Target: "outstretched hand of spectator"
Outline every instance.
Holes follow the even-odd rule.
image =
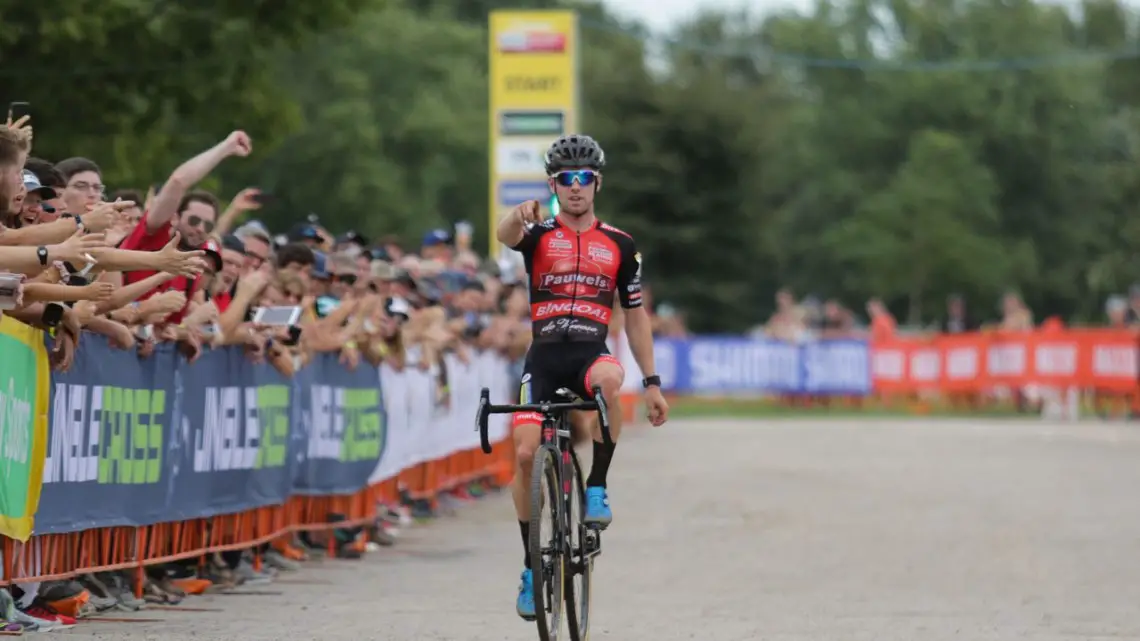
[[[255,297],[261,293],[269,283],[270,277],[265,271],[257,270],[239,279],[237,283],[237,295],[244,294],[251,297]]]
[[[201,273],[205,267],[204,252],[200,250],[182,251],[178,248],[182,236],[178,233],[174,233],[167,244],[158,253],[162,267],[162,271],[188,277]]]
[[[164,317],[180,310],[185,306],[187,301],[186,296],[183,292],[175,290],[167,290],[148,299],[148,313],[153,313]]]
[[[262,193],[258,188],[251,187],[242,190],[236,195],[230,204],[230,208],[240,212],[253,211],[261,208],[261,204],[257,197]]]
[[[54,260],[76,264],[83,264],[88,262],[89,251],[106,246],[104,234],[95,233],[87,234],[78,231],[69,238],[61,243],[47,247],[50,258]]]
[[[104,281],[96,281],[85,286],[76,289],[76,300],[81,300],[101,302],[109,299],[114,291],[115,287],[112,283]]]
[[[73,335],[68,332],[59,332],[56,337],[49,359],[54,370],[62,372],[67,372],[73,363],[77,340]]]
[[[109,323],[101,328],[101,333],[107,337],[109,342],[113,347],[124,350],[134,346],[136,342],[134,334],[127,326],[120,323]]]
[[[132,201],[123,201],[121,199],[114,202],[94,204],[82,217],[83,224],[88,231],[98,233],[104,232],[119,223],[122,217],[122,212],[137,205]]]

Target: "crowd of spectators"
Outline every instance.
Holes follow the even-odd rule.
[[[68,371],[84,341],[97,334],[118,349],[135,351],[147,359],[161,343],[171,344],[192,362],[208,349],[236,345],[254,362],[265,362],[288,376],[319,353],[336,353],[345,366],[429,367],[450,352],[463,361],[479,350],[497,350],[515,364],[516,377],[530,342],[529,309],[522,265],[481,259],[473,249],[471,225],[432,230],[414,244],[387,236],[373,242],[357,232],[332,233],[314,214],[279,230],[257,217],[267,197],[255,187],[242,190],[225,203],[216,195],[195,187],[221,164],[253,154],[254,142],[239,130],[178,166],[158,189],[125,189],[108,193],[98,161],[81,157],[52,161],[34,156],[31,122],[9,119],[0,136],[0,264],[12,273],[0,276],[0,308],[6,316],[53,332],[48,354],[55,371]],[[69,581],[21,585],[0,592],[0,627],[12,630],[48,630],[70,625],[74,616],[103,609],[140,607],[145,600],[169,603],[219,584],[226,586],[272,580],[272,573],[289,570],[321,544],[301,538],[284,541],[262,550],[267,565],[254,570],[248,550],[217,555],[200,567],[196,562],[150,568],[143,589],[147,599],[135,599],[131,573],[103,573]],[[390,545],[400,520],[406,522],[408,506],[393,506],[371,532],[375,544]],[[300,307],[300,319],[288,325],[257,322],[258,308]],[[344,545],[338,554],[353,556],[354,549]],[[432,508],[411,503],[412,511]],[[419,358],[407,359],[413,345]]]

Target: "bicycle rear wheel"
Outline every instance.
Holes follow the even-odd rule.
[[[559,454],[555,448],[549,445],[541,447],[535,455],[531,487],[531,510],[529,547],[534,586],[536,620],[540,641],[557,641],[561,628],[565,574],[564,542],[562,505],[558,470]]]
[[[571,536],[569,561],[565,587],[566,617],[571,641],[587,641],[589,629],[589,615],[591,594],[593,555],[589,553],[590,541],[596,541],[597,532],[588,532],[583,523],[586,505],[584,478],[579,460],[576,453],[571,452],[573,474],[569,515],[567,521]]]

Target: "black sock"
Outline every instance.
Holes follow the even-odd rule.
[[[586,487],[606,487],[606,476],[616,447],[616,443],[609,445],[594,440],[593,445],[593,457],[592,466],[586,482]]]
[[[524,547],[524,567],[529,569],[531,566],[529,548],[530,522],[519,521],[520,530]]]

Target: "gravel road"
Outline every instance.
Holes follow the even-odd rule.
[[[631,433],[619,448],[609,483],[616,516],[595,573],[593,641],[939,641],[1140,639],[1140,429],[1123,425],[974,421],[803,421],[676,421],[665,428]],[[534,627],[515,618],[513,602],[523,552],[506,495],[471,504],[456,515],[407,532],[398,545],[357,562],[326,561],[265,589],[280,593],[197,597],[186,604],[213,611],[148,611],[139,615],[160,621],[129,623],[90,621],[60,635],[73,639],[194,641],[284,639],[431,641],[508,641],[537,639]]]

